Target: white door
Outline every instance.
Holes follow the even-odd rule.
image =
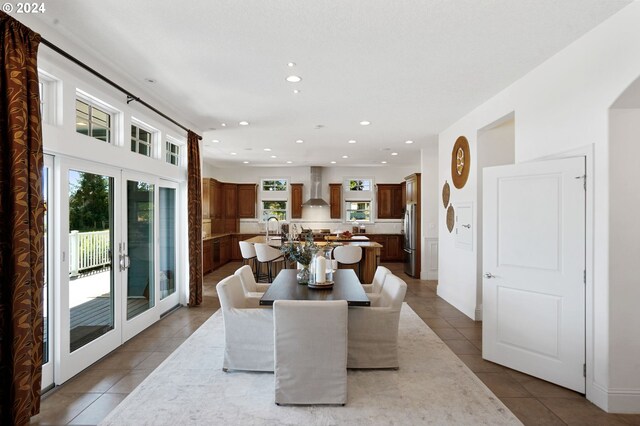
[[[583,157],[484,168],[483,277],[483,358],[579,392],[585,393],[584,365],[585,361],[585,192],[584,187],[585,161]]]

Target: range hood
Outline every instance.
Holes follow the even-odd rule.
[[[307,207],[323,207],[328,206],[328,203],[322,199],[322,167],[315,166],[310,168],[310,199],[303,203],[302,206]]]

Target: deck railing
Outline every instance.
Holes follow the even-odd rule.
[[[71,231],[69,235],[70,257],[69,255],[70,264],[70,276],[75,277],[86,271],[97,269],[110,265],[111,261],[111,257],[109,251],[110,246],[109,239],[109,229],[103,231],[85,232]]]

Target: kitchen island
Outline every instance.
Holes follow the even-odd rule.
[[[380,262],[380,253],[382,245],[373,241],[351,240],[343,240],[336,244],[343,245],[353,245],[361,247],[363,251],[362,259],[360,262],[361,275],[360,279],[362,283],[372,283],[376,269]],[[266,237],[261,235],[245,240],[250,243],[268,243],[271,247],[280,248],[283,240],[270,237],[268,241]],[[357,270],[357,265],[343,265],[339,268],[344,269],[348,268]],[[323,246],[329,243],[325,241],[315,242],[318,246]]]

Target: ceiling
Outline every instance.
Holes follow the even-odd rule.
[[[436,141],[438,133],[632,1],[628,0],[360,0],[191,0],[139,0],[121,1],[54,0],[46,3],[47,13],[21,20],[71,53],[95,66],[114,80],[203,132],[204,160],[220,167],[261,166],[344,165],[419,165],[419,148]],[[284,79],[291,74],[302,77],[301,83],[290,83]],[[372,122],[367,127],[358,124],[364,120]],[[237,124],[246,119],[248,127]]]

